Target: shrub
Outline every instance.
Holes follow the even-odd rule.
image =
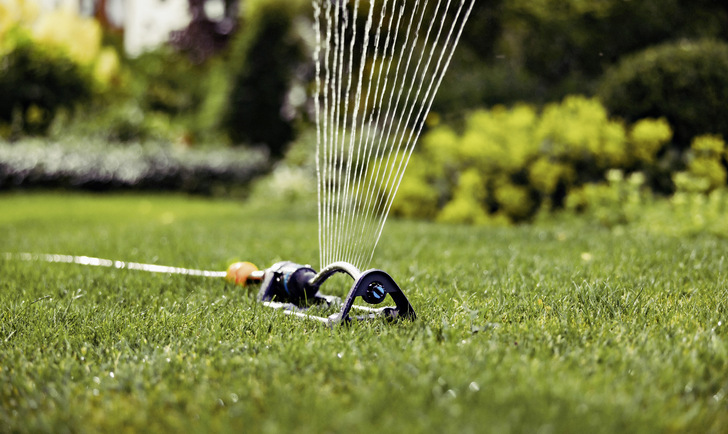
[[[722,161],[725,151],[725,144],[721,137],[709,135],[697,136],[692,142],[687,172],[683,174],[679,174],[675,181],[680,190],[705,192],[709,192],[726,185],[726,169]]]
[[[396,200],[399,205],[393,210],[393,214],[402,217],[410,218],[417,217],[421,218],[434,219],[438,212],[439,198],[438,191],[428,183],[419,180],[428,178],[428,164],[416,163],[408,168],[408,174],[413,176],[404,176],[401,183],[398,191]],[[413,160],[417,160],[422,157],[412,155]]]
[[[460,175],[459,180],[452,199],[446,204],[438,215],[438,220],[445,222],[462,223],[483,223],[488,221],[488,212],[484,207],[485,200],[487,196],[487,192],[485,187],[485,183],[477,169],[471,168],[466,170]],[[420,188],[426,188],[422,184]]]
[[[233,69],[229,94],[222,117],[221,128],[237,143],[265,144],[274,156],[282,156],[288,143],[293,139],[292,119],[285,118],[283,114],[284,103],[296,68],[303,58],[303,50],[300,39],[295,33],[294,18],[300,2],[293,8],[289,0],[276,0],[278,1],[254,2],[248,5],[241,32],[231,46],[231,60]]]
[[[559,103],[549,104],[540,112],[530,106],[518,105],[509,109],[501,106],[488,110],[477,110],[467,117],[462,133],[447,126],[437,126],[424,135],[420,148],[414,153],[401,188],[405,193],[396,197],[392,210],[396,214],[409,217],[431,218],[434,214],[439,221],[467,223],[492,223],[494,217],[518,222],[530,219],[541,209],[558,209],[566,205],[575,210],[584,210],[602,194],[602,187],[582,187],[589,184],[604,182],[606,173],[625,173],[639,171],[640,189],[647,179],[643,172],[652,170],[661,163],[654,157],[669,141],[672,135],[670,127],[664,119],[643,119],[629,127],[610,117],[598,100],[572,95]]]
[[[705,195],[705,189],[699,191],[691,190],[694,184],[687,188],[677,180],[678,190],[669,200],[659,204],[659,208],[648,214],[647,229],[667,234],[673,236],[688,236],[700,233],[711,233],[724,238],[728,237],[728,221],[725,217],[728,210],[728,188],[718,188]],[[683,172],[676,176],[680,178],[688,174]],[[693,184],[689,180],[688,184]]]
[[[133,87],[132,92],[145,111],[155,111],[175,115],[187,113],[197,108],[202,100],[202,92],[201,67],[196,66],[183,55],[163,46],[154,50],[146,52],[134,59],[129,60],[128,65],[134,75],[132,83]]]
[[[45,133],[58,110],[64,108],[72,108],[77,104],[91,97],[93,82],[81,67],[62,55],[57,54],[50,49],[37,45],[26,39],[19,39],[11,51],[0,55],[0,122],[9,125],[11,130],[6,133],[16,134],[22,131],[34,133]]]
[[[547,156],[542,156],[535,160],[530,166],[528,170],[528,176],[529,182],[535,190],[543,195],[548,196],[553,195],[561,184],[570,184],[575,180],[576,175],[572,167],[565,163],[556,161]]]
[[[316,157],[317,135],[315,129],[308,129],[298,136],[295,142],[293,142],[283,158],[274,162],[269,173],[264,177],[255,182],[251,190],[251,199],[265,203],[271,202],[271,198],[278,198],[290,204],[297,203],[306,206],[317,201],[317,176]]]
[[[612,114],[622,117],[630,123],[646,117],[664,117],[674,130],[676,144],[685,149],[693,137],[703,134],[718,134],[728,138],[728,103],[728,44],[712,40],[702,40],[693,42],[685,41],[657,46],[626,57],[605,74],[599,86],[598,95]]]
[[[686,170],[673,174],[673,181],[676,187],[676,191],[662,212],[670,216],[669,221],[660,222],[658,218],[652,218],[658,224],[652,224],[667,233],[683,236],[701,232],[715,233],[723,237],[728,236],[728,221],[725,217],[728,210],[728,189],[726,185],[727,172],[722,160],[726,157],[726,145],[724,140],[720,137],[712,135],[704,135],[697,137],[692,141]]]
[[[48,132],[49,139],[55,140],[73,137],[117,143],[127,143],[131,144],[141,141],[172,141],[187,143],[192,139],[188,138],[191,126],[180,122],[167,113],[143,110],[141,104],[133,98],[125,99],[119,99],[106,105],[107,101],[97,101],[85,107],[74,116],[58,116],[51,126]]]
[[[659,119],[642,119],[636,122],[632,127],[629,133],[631,142],[633,146],[630,149],[635,159],[641,163],[648,165],[653,164],[659,151],[672,139],[673,132],[669,124],[663,117]]]
[[[565,201],[566,210],[576,213],[584,213],[593,217],[604,226],[609,227],[630,223],[638,220],[644,205],[650,201],[651,195],[645,190],[645,176],[640,172],[635,172],[625,178],[623,171],[616,169],[612,169],[607,173],[605,182],[585,184],[570,191]]]
[[[626,146],[626,134],[624,126],[620,122],[610,119],[606,110],[597,100],[572,96],[566,98],[560,103],[550,104],[545,107],[537,126],[534,139],[542,147],[540,152],[560,161],[567,162],[579,169],[579,173],[583,180],[600,179],[607,168],[624,167],[631,163],[629,153]]]
[[[53,119],[58,112],[73,108],[93,95],[105,92],[119,77],[119,60],[115,50],[109,46],[102,46],[102,28],[95,20],[81,17],[67,9],[58,9],[41,13],[34,2],[17,0],[0,4],[0,104],[0,136],[16,136],[22,132],[37,133],[46,133]]]

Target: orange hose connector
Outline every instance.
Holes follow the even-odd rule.
[[[249,262],[237,262],[230,265],[227,270],[226,279],[227,280],[237,285],[244,286],[248,280],[254,280],[256,281],[261,280],[260,273],[255,273],[259,271],[256,265]]]

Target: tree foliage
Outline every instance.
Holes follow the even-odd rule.
[[[558,100],[571,93],[593,94],[596,82],[607,69],[625,56],[654,45],[679,40],[709,38],[728,40],[728,6],[723,2],[712,0],[652,0],[634,1],[612,0],[514,0],[506,2],[478,2],[476,14],[471,18],[450,72],[451,79],[445,82],[434,109],[443,112],[455,112],[484,105],[507,104],[524,100],[536,103]]]
[[[287,1],[253,2],[243,23],[244,30],[232,47],[230,67],[234,68],[232,75],[231,87],[221,125],[233,141],[255,144],[262,143],[266,144],[274,156],[280,156],[295,134],[291,120],[284,117],[283,108],[296,67],[304,58],[304,51],[300,41],[295,34],[294,22],[297,10]]]
[[[687,148],[694,137],[703,134],[717,134],[728,137],[728,58],[728,44],[714,40],[703,40],[695,42],[684,41],[652,47],[624,58],[607,72],[601,81],[598,94],[612,113],[632,122],[643,117],[665,116],[674,129],[676,142],[681,148]]]

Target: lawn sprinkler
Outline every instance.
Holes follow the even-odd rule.
[[[275,264],[266,270],[260,271],[253,264],[246,262],[233,263],[228,269],[226,279],[240,285],[245,285],[250,281],[262,281],[257,299],[270,308],[282,309],[286,313],[331,324],[382,317],[392,321],[401,318],[415,319],[415,312],[404,294],[394,280],[384,271],[373,269],[362,272],[350,263],[344,262],[334,262],[317,273],[310,266],[284,261]],[[350,276],[355,281],[342,304],[338,297],[322,294],[318,291],[325,281],[336,273],[342,273]],[[311,307],[320,306],[330,307],[340,305],[340,311],[328,317],[313,316],[307,312]],[[379,305],[385,301],[388,293],[396,306],[376,308],[353,304],[358,297],[370,305]],[[350,313],[353,308],[367,314],[352,317]]]
[[[243,287],[260,284],[257,298],[264,306],[301,318],[313,320],[329,325],[381,318],[391,321],[403,318],[412,320],[416,318],[415,312],[405,295],[393,279],[384,271],[373,269],[362,272],[348,262],[336,262],[324,268],[318,273],[308,265],[302,265],[287,261],[277,263],[269,268],[261,270],[250,262],[237,262],[230,265],[226,271],[201,270],[105,259],[83,256],[22,253],[18,254],[4,253],[3,258],[56,263],[69,263],[87,266],[97,266],[160,273],[219,278],[223,277],[231,283]],[[354,283],[343,302],[336,296],[322,294],[318,291],[324,282],[336,273],[342,273],[352,277]],[[388,293],[395,306],[377,307],[354,304],[358,297],[369,305],[381,305],[385,300]],[[339,311],[327,317],[317,316],[312,313],[317,309],[338,307]],[[352,309],[363,313],[360,315],[351,315]]]

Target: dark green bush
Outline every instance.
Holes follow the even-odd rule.
[[[223,95],[227,85],[226,63],[220,58],[215,58],[204,64],[195,64],[183,54],[166,45],[147,52],[135,58],[124,60],[123,84],[84,108],[83,116],[76,116],[63,126],[57,133],[104,139],[114,142],[130,142],[159,139],[195,143],[220,141],[222,135],[215,130],[220,116]]]
[[[157,111],[173,115],[183,114],[198,108],[203,98],[202,91],[203,76],[204,68],[194,64],[183,55],[163,46],[155,50],[143,53],[138,58],[128,60],[128,66],[133,72],[131,91],[140,103],[143,110]]]
[[[279,1],[256,2],[249,6],[251,10],[244,19],[241,32],[233,43],[231,49],[231,65],[233,69],[229,94],[221,124],[222,128],[233,141],[240,143],[265,144],[274,156],[282,156],[287,145],[293,138],[294,132],[291,119],[284,118],[282,111],[295,69],[304,59],[302,43],[294,31],[294,22],[298,8],[292,6],[290,1],[278,0]]]
[[[624,56],[655,45],[680,39],[700,39],[705,38],[728,39],[728,8],[725,2],[714,0],[642,0],[638,1],[610,0],[589,1],[585,0],[491,0],[477,1],[435,105],[438,112],[452,112],[495,104],[510,104],[521,101],[541,104],[561,99],[568,94],[593,94],[597,82],[607,68]],[[459,105],[450,103],[461,98]]]
[[[665,117],[674,129],[676,145],[687,149],[693,137],[703,134],[718,134],[728,138],[728,44],[712,40],[702,40],[694,42],[687,41],[656,46],[627,57],[606,73],[601,82],[598,93],[601,99],[610,112],[630,122],[646,117]]]
[[[65,108],[72,109],[79,103],[90,98],[93,90],[93,78],[67,57],[53,52],[48,48],[34,44],[30,40],[20,39],[11,51],[0,55],[0,124],[10,125],[10,134],[17,134],[21,132],[36,133],[45,133],[59,109]]]

